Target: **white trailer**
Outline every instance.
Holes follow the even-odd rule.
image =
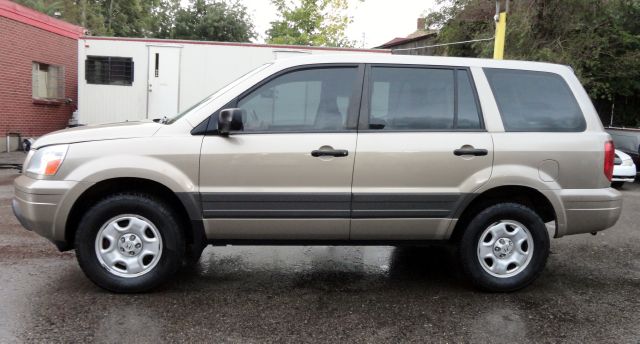
[[[350,49],[215,42],[174,40],[97,37],[83,37],[79,39],[78,80],[78,111],[77,122],[81,125],[160,118],[164,116],[171,118],[220,88],[251,70],[269,61],[288,56],[300,54],[369,52],[374,53],[391,53],[387,50]]]

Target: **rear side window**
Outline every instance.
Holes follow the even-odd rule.
[[[579,132],[585,130],[586,124],[578,103],[565,81],[559,75],[546,72],[485,68],[484,71],[491,87],[500,111],[505,130],[513,132]]]
[[[370,80],[369,129],[388,130],[445,130],[468,129],[481,129],[481,124],[470,79],[466,70],[431,68],[381,67],[372,67]]]

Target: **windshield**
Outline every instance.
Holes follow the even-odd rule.
[[[230,83],[201,100],[179,114],[166,122],[169,124],[173,123],[192,111],[197,108],[213,99],[214,99],[227,92],[227,91],[251,76],[261,71],[271,65],[273,63],[266,63],[246,73],[238,78],[234,81]]]

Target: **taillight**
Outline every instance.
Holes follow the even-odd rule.
[[[604,173],[608,180],[611,181],[612,179],[614,166],[615,154],[615,150],[614,143],[610,140],[605,143],[604,167]]]

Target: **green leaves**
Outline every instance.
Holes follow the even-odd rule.
[[[255,33],[252,21],[245,6],[238,2],[192,0],[188,7],[178,9],[175,21],[175,33],[171,38],[224,41],[248,42],[250,39],[255,37]]]
[[[349,6],[348,0],[300,0],[296,2],[285,0],[271,0],[280,14],[279,20],[272,22],[270,28],[267,32],[267,43],[280,44],[322,46],[349,47],[355,44],[346,37],[345,30],[352,20],[345,13]]]
[[[226,0],[193,0],[181,7],[181,0],[16,0],[20,3],[51,15],[57,12],[61,12],[61,19],[87,28],[92,35],[126,37],[146,37],[247,42],[255,36],[253,24],[245,6],[238,1]]]
[[[511,59],[541,61],[565,64],[572,67],[592,98],[602,117],[607,124],[614,102],[617,124],[637,125],[640,121],[640,112],[636,111],[640,103],[640,20],[640,1],[634,0],[512,0],[507,22],[507,33],[505,57]],[[495,29],[493,18],[495,8],[494,0],[441,0],[442,9],[428,15],[432,23],[441,27],[439,41],[445,43],[493,36]],[[478,43],[469,45],[457,45],[440,49],[438,53],[453,56],[491,57],[493,49],[492,43]]]

